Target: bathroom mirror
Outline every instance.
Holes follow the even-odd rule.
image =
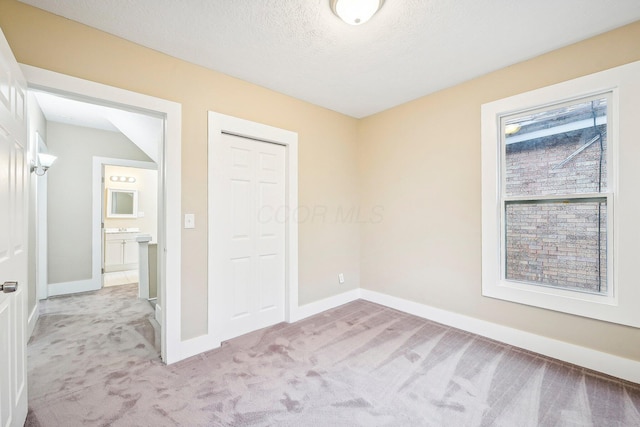
[[[127,190],[113,189],[109,188],[107,195],[107,218],[137,218],[138,204],[138,194],[137,190]]]

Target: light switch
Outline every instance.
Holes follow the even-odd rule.
[[[191,229],[195,228],[195,214],[185,214],[184,219],[184,228],[187,229]]]

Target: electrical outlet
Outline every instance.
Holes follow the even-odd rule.
[[[345,280],[344,278],[344,274],[343,273],[339,273],[338,275],[338,279],[340,284],[344,284]]]

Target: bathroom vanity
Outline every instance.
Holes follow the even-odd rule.
[[[139,252],[136,238],[140,233],[140,228],[105,228],[105,234],[104,267],[106,272],[134,270],[138,268],[138,256]]]

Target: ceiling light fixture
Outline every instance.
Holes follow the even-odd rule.
[[[368,21],[382,6],[385,0],[332,0],[330,1],[332,12],[346,23],[352,25],[360,25]]]

